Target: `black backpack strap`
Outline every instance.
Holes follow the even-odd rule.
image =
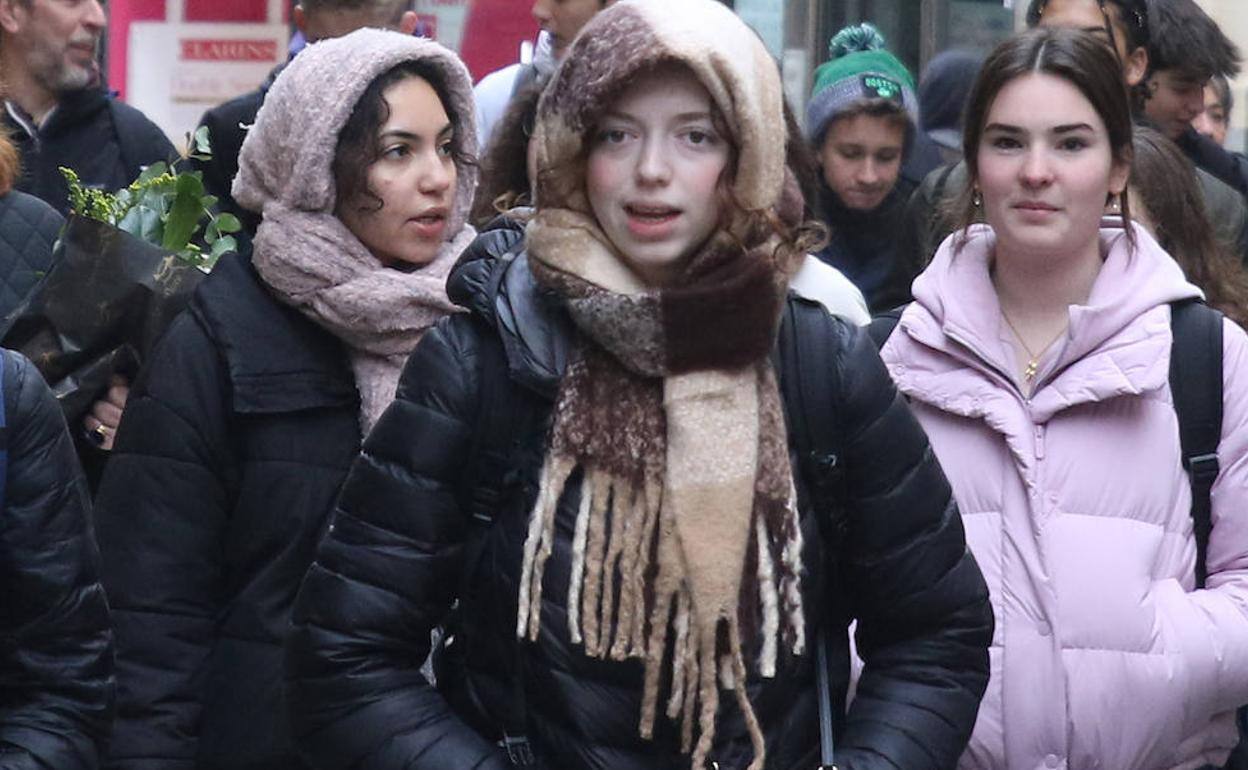
[[[1171,304],[1172,345],[1169,380],[1179,427],[1183,464],[1189,476],[1192,500],[1191,512],[1196,543],[1196,587],[1204,588],[1207,577],[1207,550],[1212,527],[1211,514],[1211,489],[1220,469],[1217,454],[1223,419],[1223,329],[1222,314],[1195,299]]]
[[[470,527],[460,574],[458,598],[461,604],[468,598],[473,578],[482,558],[498,513],[504,504],[508,481],[513,476],[517,448],[523,437],[522,433],[533,418],[528,402],[518,403],[511,390],[506,353],[501,339],[495,334],[485,334],[478,355],[479,394],[468,464],[461,479],[461,496],[470,517]],[[527,701],[524,689],[523,654],[518,638],[514,643],[514,659],[512,669],[512,696],[508,703],[490,703],[490,711],[500,715],[503,748],[512,767],[535,767],[536,761],[527,733]],[[501,263],[490,276],[489,296],[495,296],[506,271]]]
[[[839,431],[816,428],[834,424],[832,376],[836,365],[826,357],[831,348],[832,318],[820,308],[789,301],[782,320],[776,359],[788,428],[798,457],[798,470],[811,494],[811,500],[829,548],[836,549],[841,541],[845,523],[841,511],[843,475],[840,459]],[[834,717],[832,705],[830,664],[828,658],[826,625],[822,623],[815,640],[816,683],[819,715],[821,768],[834,768]]]

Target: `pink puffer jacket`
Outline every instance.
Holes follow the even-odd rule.
[[[1147,770],[1221,765],[1236,738],[1231,710],[1248,701],[1248,338],[1236,324],[1225,323],[1224,422],[1219,454],[1222,471],[1214,486],[1208,589],[1194,592],[1195,551],[1187,476],[1181,466],[1177,423],[1168,382],[1170,335],[1168,302],[1200,295],[1157,243],[1137,227],[1138,248],[1133,254],[1120,227],[1100,232],[1106,260],[1086,305],[1071,307],[1069,334],[1042,359],[1033,398],[1024,399],[1011,373],[1019,370],[987,268],[994,241],[990,228],[976,226],[966,246],[955,254],[948,240],[914,285],[914,301],[881,353],[901,391],[909,398],[954,488],[971,547],[989,585],[997,622],[991,653],[991,679],[962,768]]]

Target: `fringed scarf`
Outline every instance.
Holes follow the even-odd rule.
[[[800,586],[801,542],[780,396],[770,359],[788,279],[801,258],[750,217],[725,223],[690,259],[672,288],[648,291],[626,267],[598,226],[584,191],[585,138],[622,89],[639,73],[662,62],[680,63],[695,73],[731,132],[735,150],[731,195],[744,212],[772,212],[790,228],[801,220],[801,195],[785,174],[786,132],[778,70],[759,38],[733,12],[714,0],[620,0],[596,15],[577,37],[539,103],[536,129],[538,210],[527,229],[529,262],[539,283],[563,298],[581,337],[561,384],[546,458],[523,552],[517,634],[533,641],[540,633],[544,568],[554,546],[556,506],[577,467],[583,480],[573,535],[573,563],[567,597],[568,633],[591,657],[644,661],[639,734],[652,738],[659,708],[680,726],[683,749],[700,769],[713,747],[721,687],[734,693],[755,750],[750,770],[761,770],[766,759],[762,730],[746,694],[747,653],[761,676],[775,676],[782,645],[795,655],[805,648]]]
[[[549,447],[524,549],[517,634],[535,641],[539,633],[544,564],[552,551],[556,505],[575,468],[583,470],[567,605],[570,638],[594,658],[642,658],[645,670],[640,734],[651,738],[663,681],[670,682],[664,712],[681,725],[683,751],[693,751],[693,767],[702,767],[713,743],[720,686],[734,693],[756,751],[752,770],[763,766],[765,751],[761,730],[745,691],[747,646],[758,645],[757,672],[774,677],[781,643],[796,656],[805,646],[800,584],[802,546],[783,413],[770,353],[791,266],[778,266],[774,242],[744,248],[726,233],[714,236],[690,264],[683,287],[647,293],[625,272],[591,219],[563,210],[539,215],[528,229],[530,262],[539,281],[563,297],[582,336],[576,356],[562,380]]]

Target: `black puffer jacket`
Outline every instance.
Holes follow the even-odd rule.
[[[112,634],[106,600],[98,578],[99,559],[91,527],[89,497],[60,408],[34,366],[17,353],[2,351],[4,405],[8,442],[7,472],[0,518],[0,721],[0,770],[95,770],[103,755],[113,714],[114,693]]]
[[[299,595],[287,660],[290,702],[299,746],[315,767],[428,770],[509,767],[496,741],[500,723],[516,702],[514,673],[522,672],[526,723],[541,769],[687,770],[689,763],[670,724],[660,717],[653,743],[638,737],[642,664],[593,661],[569,642],[564,608],[577,492],[570,489],[560,502],[555,550],[546,567],[542,636],[536,644],[514,642],[520,552],[536,491],[553,400],[572,336],[559,304],[538,291],[524,257],[498,262],[477,241],[452,275],[448,290],[474,312],[446,319],[423,340],[407,364],[396,401],[381,418],[350,473],[327,535]],[[925,437],[899,399],[867,336],[805,303],[793,309],[803,332],[825,333],[838,424],[820,430],[843,430],[848,516],[844,549],[828,554],[804,489],[799,489],[807,573],[804,582],[808,634],[825,625],[834,641],[833,687],[842,704],[848,677],[847,623],[859,617],[859,646],[868,663],[850,713],[838,713],[838,764],[844,768],[952,768],[969,734],[986,680],[992,618],[982,577],[965,546],[960,518]],[[808,657],[787,661],[775,679],[750,682],[750,694],[766,734],[769,770],[807,770],[817,765],[818,725],[812,662]],[[494,409],[517,418],[517,440],[503,461],[496,497],[464,484],[480,467],[473,427],[490,398]],[[749,739],[732,702],[723,705],[714,756],[721,768],[746,768],[750,759]],[[419,671],[433,629],[458,597],[462,603],[434,690]],[[472,516],[483,504],[499,517],[461,590]]]
[[[0,320],[6,319],[26,297],[51,267],[53,247],[65,220],[56,210],[38,198],[18,191],[11,191],[0,197]]]
[[[97,521],[106,586],[114,611],[118,649],[119,709],[110,766],[132,770],[187,768],[234,770],[291,770],[303,766],[293,752],[284,705],[281,651],[297,586],[311,562],[338,489],[360,444],[358,395],[344,349],[337,339],[268,293],[245,257],[229,254],[201,284],[187,311],[175,320],[134,385],[97,500]]]

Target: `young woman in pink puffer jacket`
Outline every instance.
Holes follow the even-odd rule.
[[[953,485],[971,546],[989,584],[997,622],[991,654],[991,679],[962,768],[1152,770],[1220,765],[1237,739],[1232,711],[1248,700],[1248,337],[1230,321],[1224,328],[1224,412],[1204,590],[1195,590],[1196,546],[1168,373],[1171,344],[1170,302],[1201,296],[1170,257],[1130,217],[1126,196],[1132,146],[1129,106],[1119,67],[1108,47],[1082,31],[1036,30],[1003,43],[988,61],[972,95],[964,143],[972,188],[966,191],[965,219],[984,221],[950,237],[913,287],[915,298],[881,352],[899,388],[909,399]]]

